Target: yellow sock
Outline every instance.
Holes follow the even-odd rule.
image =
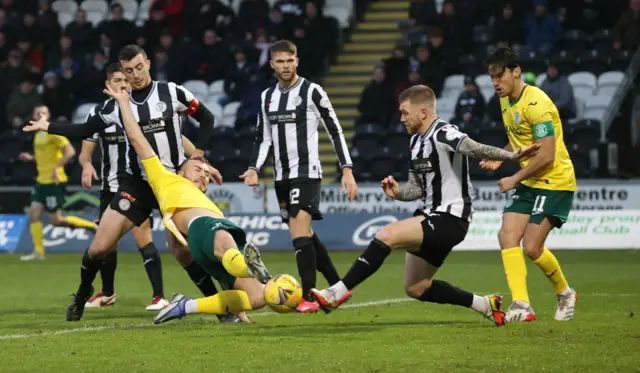
[[[69,225],[75,228],[84,228],[92,230],[95,230],[95,223],[92,222],[78,217],[72,216],[67,216],[66,219]]]
[[[554,285],[556,293],[560,293],[566,290],[568,286],[568,282],[565,278],[558,261],[553,253],[545,247],[544,248],[542,255],[537,259],[534,262],[544,273],[551,281]]]
[[[219,315],[236,314],[243,311],[248,311],[252,310],[250,301],[246,292],[241,290],[228,290],[209,297],[196,299],[197,311],[199,313],[214,314]]]
[[[525,302],[530,303],[528,294],[526,281],[527,271],[523,252],[520,247],[506,249],[501,251],[503,263],[507,280],[512,296],[512,301],[520,300]]]
[[[45,254],[43,239],[44,236],[43,231],[43,226],[42,222],[38,221],[38,222],[30,224],[30,230],[34,246],[35,252],[43,257]]]
[[[243,255],[236,247],[225,252],[222,259],[222,263],[224,267],[228,273],[235,277],[242,278],[248,278],[252,277],[248,272],[248,268]]]

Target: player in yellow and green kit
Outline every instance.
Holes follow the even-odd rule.
[[[58,226],[67,226],[77,228],[85,228],[95,232],[96,228],[95,223],[73,216],[62,217],[61,210],[63,206],[68,178],[63,167],[75,156],[75,150],[66,137],[51,135],[44,131],[38,131],[34,137],[34,154],[20,153],[20,159],[24,162],[35,162],[37,170],[37,180],[31,195],[31,203],[29,211],[30,230],[32,237],[35,251],[31,254],[21,257],[21,260],[42,260],[45,256],[43,225],[40,218],[44,209],[48,212],[51,224]],[[33,118],[37,121],[42,115],[48,119],[50,115],[48,107],[44,105],[39,105],[34,108]]]
[[[571,208],[576,185],[574,169],[563,139],[563,131],[557,108],[548,96],[539,88],[525,84],[521,79],[521,69],[518,55],[508,48],[498,48],[488,61],[488,70],[500,100],[502,115],[509,141],[508,150],[527,147],[535,143],[541,145],[537,155],[520,161],[521,170],[512,176],[501,179],[498,183],[501,192],[515,191],[505,204],[502,227],[499,233],[499,239],[505,271],[513,302],[505,316],[506,322],[535,320],[536,316],[530,304],[526,281],[526,268],[523,252],[538,266],[554,285],[558,300],[555,316],[555,320],[571,320],[574,315],[577,294],[569,285],[555,256],[545,246],[545,240],[553,228],[560,228],[567,219]],[[482,169],[495,170],[501,165],[501,161],[481,161]]]

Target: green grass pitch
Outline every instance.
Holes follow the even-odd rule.
[[[15,254],[0,257],[0,372],[260,372],[412,372],[640,372],[640,251],[557,251],[557,256],[569,281],[580,294],[575,319],[569,322],[553,321],[555,298],[551,284],[532,263],[528,263],[528,288],[539,321],[498,328],[471,310],[450,306],[426,304],[406,299],[403,292],[403,254],[393,254],[373,277],[356,289],[349,306],[329,314],[282,315],[261,311],[252,313],[253,324],[219,325],[215,317],[195,316],[157,326],[152,324],[153,313],[143,311],[151,296],[151,290],[138,253],[120,254],[116,279],[117,304],[113,307],[86,310],[82,322],[65,322],[65,312],[79,279],[80,254],[50,255],[45,262],[21,263]],[[510,301],[499,252],[453,252],[438,277],[465,289],[479,293],[502,292],[507,307]],[[166,296],[176,291],[197,298],[198,290],[170,255],[162,255]],[[273,273],[297,274],[293,252],[264,253],[264,260]],[[353,252],[332,253],[340,273],[344,274],[359,253]]]

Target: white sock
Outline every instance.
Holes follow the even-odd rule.
[[[573,291],[570,286],[566,286],[568,287],[563,291],[557,294],[564,296],[570,295]]]
[[[335,290],[336,301],[340,299],[349,291],[346,287],[344,283],[340,281],[332,286],[331,285],[331,289]]]
[[[197,313],[197,301],[194,299],[192,299],[185,302],[185,312],[186,314],[190,314]]]
[[[490,309],[489,301],[484,297],[483,296],[479,296],[474,294],[472,303],[471,308],[472,308],[476,311],[484,315],[488,313]]]

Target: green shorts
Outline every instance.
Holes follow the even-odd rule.
[[[215,257],[213,243],[215,233],[220,230],[224,230],[231,234],[238,246],[238,249],[242,252],[246,243],[246,235],[244,231],[229,220],[225,219],[219,219],[205,216],[198,218],[191,222],[188,231],[188,245],[192,257],[205,271],[219,282],[223,290],[230,290],[234,288],[236,278],[228,273],[219,259]]]
[[[572,206],[574,191],[565,191],[549,190],[529,187],[522,184],[518,184],[515,189],[515,193],[505,202],[504,212],[512,212],[530,215],[529,223],[540,224],[546,216],[555,227],[560,228],[567,220]]]
[[[66,191],[66,183],[57,184],[44,184],[36,183],[31,194],[31,201],[43,204],[47,212],[53,213],[63,208]]]

